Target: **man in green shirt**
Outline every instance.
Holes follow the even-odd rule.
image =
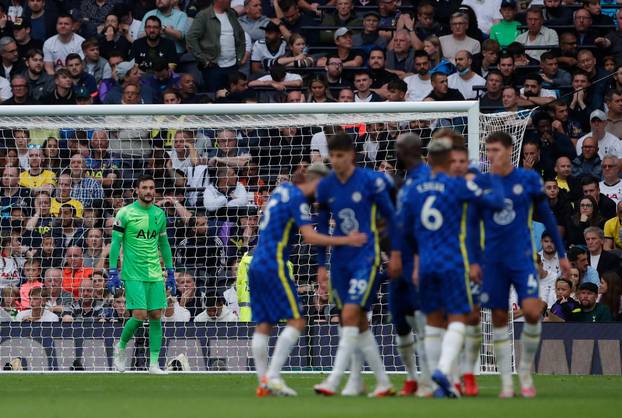
[[[176,293],[176,285],[171,250],[167,236],[167,221],[165,212],[153,204],[155,192],[155,182],[151,176],[143,175],[136,180],[136,193],[138,198],[135,202],[120,209],[115,220],[109,259],[109,288],[113,294],[122,286],[117,268],[121,245],[123,248],[122,279],[125,285],[126,305],[127,309],[132,311],[132,317],[126,322],[119,344],[115,347],[114,366],[121,373],[127,369],[127,359],[126,346],[138,328],[145,320],[149,319],[149,343],[150,359],[149,374],[166,374],[159,366],[159,357],[162,341],[161,312],[167,305],[165,285],[172,295]],[[160,259],[160,252],[167,271],[166,284],[164,283]]]
[[[589,282],[583,282],[579,287],[578,300],[579,298],[580,307],[572,311],[569,321],[572,322],[612,322],[613,320],[611,313],[607,306],[596,302],[598,291],[598,287],[595,283]]]
[[[500,8],[500,12],[503,18],[500,22],[492,26],[490,30],[490,39],[497,40],[502,48],[507,46],[511,43],[515,41],[516,37],[520,34],[518,28],[521,24],[515,20],[517,12],[517,5],[516,0],[502,0]]]

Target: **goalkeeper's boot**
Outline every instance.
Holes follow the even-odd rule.
[[[522,397],[527,398],[534,398],[536,395],[536,390],[534,385],[533,378],[530,371],[524,372],[519,369],[518,375],[521,388],[521,393]]]
[[[341,393],[342,396],[353,397],[365,395],[367,392],[365,385],[363,381],[360,377],[358,378],[354,378],[350,377]]]
[[[369,394],[368,393],[368,397],[373,398],[381,398],[395,396],[396,392],[392,385],[388,383],[388,385],[377,386],[375,390]]]
[[[123,349],[117,344],[114,349],[114,354],[113,363],[114,367],[117,371],[122,372],[126,371],[127,367],[127,354],[126,349]]]
[[[166,375],[169,373],[166,371],[161,369],[157,363],[153,364],[152,364],[149,366],[148,373],[154,375]]]
[[[457,398],[461,395],[455,389],[452,384],[449,380],[447,376],[437,369],[433,372],[432,376],[432,380],[438,385],[440,390],[444,396],[450,398]]]
[[[320,394],[326,396],[334,396],[336,393],[337,388],[328,382],[328,380],[325,380],[325,381],[319,384],[315,384],[313,388],[316,394]]]
[[[297,392],[291,388],[286,385],[283,379],[279,378],[274,378],[268,380],[267,386],[272,395],[279,396],[298,396]]]
[[[417,391],[418,387],[418,384],[416,380],[406,380],[404,383],[402,388],[398,393],[399,396],[410,396],[414,395]]]
[[[260,382],[256,390],[256,396],[259,397],[266,397],[270,395],[271,393],[269,388],[268,387],[268,380],[266,376],[263,376],[260,380]]]
[[[476,380],[475,375],[471,373],[466,373],[463,377],[464,390],[463,393],[466,397],[478,397],[479,389]]]

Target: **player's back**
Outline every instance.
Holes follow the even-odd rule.
[[[397,237],[400,241],[398,246],[401,251],[403,263],[412,263],[412,255],[414,252],[412,241],[404,234],[405,230],[404,225],[404,207],[405,201],[408,197],[408,190],[418,181],[423,180],[429,177],[431,172],[428,165],[422,163],[408,171],[402,184],[398,192],[396,206],[400,237]]]
[[[498,212],[490,209],[482,208],[485,232],[485,254],[487,260],[494,260],[504,259],[508,257],[533,257],[535,250],[531,226],[534,208],[534,199],[543,197],[543,187],[541,178],[534,171],[516,168],[508,175],[500,178],[504,193],[504,208]]]
[[[270,198],[264,209],[259,226],[259,239],[254,252],[252,264],[257,265],[265,265],[286,262],[289,256],[291,238],[298,232],[294,228],[297,222],[295,211],[299,212],[306,221],[310,222],[309,208],[301,189],[290,183],[284,183],[276,188],[272,193]]]

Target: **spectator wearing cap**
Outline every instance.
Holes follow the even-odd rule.
[[[80,55],[72,53],[67,56],[65,66],[70,73],[75,91],[77,91],[82,88],[86,90],[89,96],[97,92],[97,83],[94,77],[84,71],[84,63]]]
[[[140,95],[138,98],[138,103],[149,104],[154,103],[156,94],[152,88],[148,85],[144,84],[140,74],[140,70],[134,61],[125,61],[116,65],[113,74],[113,80],[107,84],[108,91],[103,95],[102,100],[107,104],[120,104],[123,99],[123,85],[128,82],[139,86]],[[102,87],[100,84],[100,98],[102,95]]]
[[[409,32],[403,28],[395,31],[392,41],[389,45],[386,58],[386,68],[400,77],[402,77],[411,72],[414,61],[414,52],[415,50],[412,45]]]
[[[362,24],[363,28],[362,32],[355,33],[353,36],[353,46],[368,55],[370,50],[376,47],[386,49],[388,42],[387,38],[380,36],[379,27],[380,16],[377,12],[372,10],[373,11],[367,11],[363,16]],[[404,16],[408,16],[406,13]]]
[[[352,33],[347,27],[341,27],[334,32],[334,41],[337,48],[336,54],[342,61],[344,68],[353,67],[359,67],[363,65],[363,57],[360,51],[353,49],[352,37]],[[325,66],[327,61],[327,56],[318,59],[317,64],[319,66]]]
[[[75,95],[73,92],[73,82],[70,71],[64,68],[60,68],[55,72],[54,79],[55,87],[53,91],[41,99],[41,104],[56,105],[76,104]]]
[[[58,13],[56,7],[45,7],[46,3],[45,0],[27,0],[27,8],[25,8],[23,16],[31,19],[31,35],[33,38],[42,42],[56,33],[55,29]]]
[[[17,17],[12,26],[13,37],[17,43],[19,59],[24,61],[27,52],[32,49],[42,50],[43,46],[43,40],[35,39],[31,36],[30,18],[25,17]]]
[[[45,70],[50,75],[55,75],[55,70],[64,66],[67,55],[74,53],[82,55],[82,50],[81,46],[84,38],[73,32],[74,18],[70,15],[63,14],[58,16],[56,27],[57,34],[47,39],[44,43],[43,50]]]
[[[313,30],[303,29],[303,27],[311,26],[318,27],[315,19],[309,14],[305,13],[301,13],[297,0],[278,0],[274,2],[276,17],[275,22],[279,27],[284,38],[288,41],[293,33],[297,33],[303,35],[308,41],[310,45],[317,45],[319,42],[318,30]]]
[[[614,272],[619,275],[620,267],[620,258],[616,255],[608,251],[604,250],[604,244],[605,236],[603,230],[598,227],[589,227],[584,230],[584,236],[588,252],[588,259],[590,266],[596,269],[600,277],[607,272]]]
[[[559,39],[556,31],[544,26],[544,18],[542,12],[542,8],[537,6],[531,6],[527,11],[526,19],[527,23],[527,31],[517,36],[516,41],[526,46],[548,46],[555,47],[559,45]],[[529,49],[526,53],[531,57],[539,61],[541,56],[546,51]]]
[[[470,100],[477,98],[478,94],[473,88],[477,86],[484,86],[486,82],[484,79],[472,70],[473,55],[465,49],[457,53],[454,59],[457,72],[448,76],[448,87],[459,90],[465,99]]]
[[[244,15],[238,18],[240,24],[246,33],[251,37],[251,41],[254,43],[260,40],[264,39],[265,33],[263,29],[271,20],[267,16],[263,15],[263,8],[261,0],[244,0]]]
[[[356,28],[362,26],[363,21],[354,13],[353,0],[337,0],[335,6],[335,11],[332,13],[325,13],[322,19],[320,26],[325,27],[335,26],[339,27]],[[334,37],[334,31],[330,29],[322,30],[320,34],[320,41],[324,44],[330,44]]]
[[[463,101],[464,97],[458,89],[449,88],[448,83],[448,75],[442,72],[434,72],[431,76],[432,91],[424,99],[424,101]]]
[[[236,70],[243,60],[246,53],[246,43],[245,34],[239,22],[235,12],[230,6],[230,0],[215,0],[212,5],[198,13],[188,31],[187,38],[188,47],[202,70],[204,82],[208,92],[214,92],[226,86],[226,78],[228,73]]]
[[[18,74],[13,77],[10,83],[10,87],[13,93],[12,97],[2,102],[2,105],[34,105],[39,103],[30,97],[29,92],[29,86],[27,77],[21,74]]]
[[[83,0],[81,3],[80,8],[82,24],[82,34],[87,37],[93,36],[98,32],[98,28],[103,25],[108,15],[113,11],[114,3],[112,0]]]
[[[580,307],[573,310],[568,321],[573,322],[599,323],[604,322],[612,322],[613,320],[610,310],[607,306],[596,302],[598,294],[598,285],[590,282],[584,282],[579,285],[578,299]]]
[[[0,76],[8,80],[10,80],[14,75],[22,73],[25,69],[24,62],[20,59],[18,47],[14,39],[10,37],[7,36],[0,38],[0,53],[1,59],[0,72]]]
[[[503,108],[502,92],[503,82],[503,77],[499,71],[495,69],[491,69],[487,74],[485,82],[485,93],[479,98],[481,111],[484,113],[500,112]]]
[[[132,45],[129,51],[129,59],[134,60],[141,70],[146,71],[152,71],[153,63],[154,59],[164,59],[169,65],[175,65],[178,61],[174,42],[172,40],[162,37],[161,22],[159,18],[155,16],[146,17],[144,28],[145,36],[135,40]]]
[[[415,74],[408,76],[403,79],[407,84],[408,88],[406,96],[406,101],[422,101],[432,90],[430,70],[431,66],[430,58],[425,51],[415,51],[414,58],[414,70]]]
[[[619,158],[622,157],[622,143],[619,138],[609,132],[606,131],[607,117],[605,113],[601,110],[597,109],[590,114],[590,120],[591,132],[578,139],[576,146],[577,154],[581,154],[583,142],[588,136],[597,141],[598,147],[598,154],[601,159],[606,155],[613,155]]]
[[[188,31],[188,27],[190,23],[187,14],[177,7],[177,3],[173,0],[155,0],[156,9],[148,11],[143,17],[139,36],[144,36],[146,21],[150,16],[155,16],[160,19],[162,26],[162,36],[167,39],[171,40],[175,42],[176,50],[177,54],[182,54],[186,49],[185,39]],[[195,19],[199,17],[198,13]]]
[[[602,222],[599,226],[603,226],[605,220],[613,218],[616,214],[616,204],[606,196],[600,192],[599,185],[599,178],[588,176],[584,176],[581,180],[581,188],[583,197],[591,197],[597,204],[599,213],[602,218]]]
[[[609,73],[597,65],[597,61],[594,54],[591,50],[583,49],[577,53],[577,67],[587,73],[590,84],[591,85],[589,99],[590,97],[589,106],[593,109],[602,109],[603,107],[605,94],[608,87],[608,83],[604,79],[608,77]],[[577,12],[585,9],[579,9]]]
[[[610,155],[605,155],[602,160],[602,180],[599,184],[599,188],[601,192],[618,204],[622,200],[622,181],[619,176],[620,172],[620,161],[616,156]]]
[[[44,70],[43,54],[41,50],[29,50],[26,56],[26,67],[27,69],[24,74],[28,81],[28,89],[30,98],[36,102],[40,102],[45,97],[51,94],[55,88],[55,83],[54,78],[48,74]]]
[[[373,82],[370,75],[368,71],[364,70],[360,70],[355,73],[354,78],[354,85],[356,90],[354,98],[354,102],[380,102],[384,99],[379,95],[371,90],[371,86]]]
[[[271,21],[269,21],[265,26],[261,28],[265,33],[265,39],[257,41],[253,44],[251,54],[251,72],[255,74],[262,74],[270,70],[270,67],[276,63],[279,57],[285,56],[287,51],[287,42],[283,40],[278,25]]]
[[[600,158],[598,155],[598,146],[597,141],[590,137],[584,139],[582,146],[582,153],[575,158],[572,162],[572,175],[579,178],[587,175],[596,177],[600,179],[602,176],[602,163]]]
[[[96,38],[90,38],[83,42],[82,47],[84,58],[84,71],[94,77],[97,84],[98,84],[103,80],[112,78],[112,70],[110,65],[107,60],[100,55],[100,50],[98,42]]]
[[[452,62],[457,52],[461,50],[465,50],[473,54],[479,53],[481,49],[480,43],[466,34],[469,22],[468,17],[465,13],[457,12],[450,17],[450,24],[451,34],[442,36],[439,38],[444,58]]]

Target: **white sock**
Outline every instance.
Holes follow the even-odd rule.
[[[273,379],[279,378],[281,369],[289,356],[291,350],[298,340],[300,334],[299,330],[291,326],[287,326],[281,333],[278,338],[270,363],[267,374],[268,378]]]
[[[495,327],[493,332],[494,342],[494,351],[497,369],[500,374],[502,386],[502,390],[513,390],[511,358],[511,346],[507,326],[503,326],[501,327]]]
[[[438,366],[439,360],[441,353],[441,337],[443,333],[444,329],[443,328],[426,325],[425,328],[425,350],[428,361],[428,367],[430,371],[435,370]]]
[[[407,371],[408,376],[408,380],[417,380],[417,373],[415,359],[414,355],[415,351],[415,342],[413,334],[409,332],[409,334],[402,336],[398,335],[396,338],[397,342],[397,349],[401,359]]]
[[[352,352],[350,364],[350,373],[347,384],[350,385],[354,384],[358,385],[361,379],[361,374],[363,366],[363,355],[358,347]]]
[[[269,336],[261,333],[255,332],[252,337],[251,346],[257,375],[259,382],[266,373],[268,365],[268,350]]]
[[[466,325],[465,343],[463,369],[463,374],[470,374],[474,373],[475,367],[480,354],[481,342],[481,330],[480,325]]]
[[[431,384],[431,373],[426,352],[425,339],[425,327],[426,317],[422,312],[418,311],[415,314],[413,323],[411,325],[415,331],[416,337],[416,341],[415,348],[418,359],[418,363],[420,371],[419,381],[423,384],[427,385]]]
[[[383,361],[380,354],[376,339],[369,328],[368,330],[360,334],[358,339],[359,341],[359,348],[361,351],[365,360],[376,376],[377,385],[385,387],[390,385],[388,377],[386,373]]]
[[[356,348],[358,344],[358,339],[359,331],[357,326],[344,326],[342,329],[341,336],[334,363],[333,368],[327,380],[330,385],[334,386],[338,386],[343,375],[351,360],[352,353]]]
[[[541,333],[541,323],[540,322],[533,324],[525,323],[521,337],[521,357],[519,365],[519,375],[522,387],[529,387],[533,385],[533,382],[531,374],[531,370],[540,341]]]
[[[450,376],[452,369],[463,346],[464,342],[465,328],[465,324],[460,322],[453,322],[450,323],[444,336],[442,342],[441,354],[438,368],[445,375]]]

